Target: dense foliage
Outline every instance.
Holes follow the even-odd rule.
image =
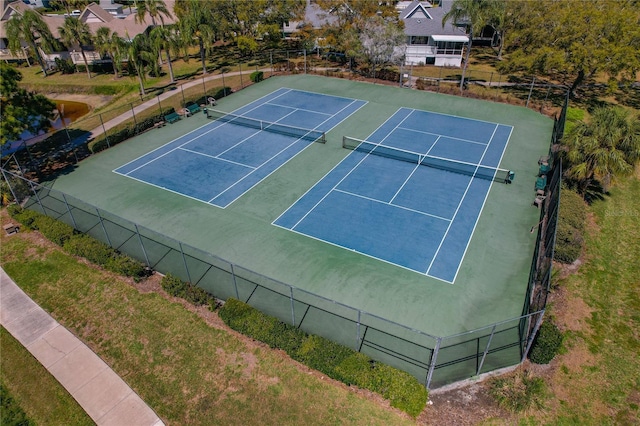
[[[598,107],[592,111],[589,121],[576,123],[563,137],[564,155],[566,165],[565,174],[575,184],[580,192],[584,197],[594,184],[599,184],[605,192],[611,183],[617,178],[631,175],[640,161],[640,120],[638,116],[620,107]]]
[[[586,206],[582,197],[575,192],[567,188],[561,189],[561,197],[560,208],[556,233],[556,242],[554,254],[554,260],[563,263],[569,264],[578,259],[582,251],[584,240],[584,234],[586,222]]]
[[[407,373],[375,361],[363,354],[319,336],[309,335],[297,328],[273,318],[238,300],[228,299],[218,313],[229,327],[248,336],[261,341],[273,348],[285,350],[292,358],[337,380],[379,393],[391,402],[391,405],[402,410],[415,417],[424,409],[427,399],[427,389],[412,376]]]
[[[53,117],[54,103],[42,95],[27,91],[17,85],[22,79],[22,74],[16,69],[1,61],[0,66],[0,147],[8,141],[15,140],[26,130],[35,133],[50,127],[49,119]]]
[[[550,320],[550,319],[546,319],[542,324],[534,341],[529,355],[529,359],[536,364],[548,364],[558,353],[562,345],[563,339],[563,335],[556,325]]]

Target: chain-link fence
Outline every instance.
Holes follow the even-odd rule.
[[[531,305],[541,309],[533,312],[526,301],[524,315],[454,336],[440,337],[416,330],[268,277],[161,234],[56,190],[51,189],[3,168],[2,173],[11,188],[12,194],[23,206],[61,221],[145,263],[148,267],[165,274],[170,273],[202,288],[222,300],[232,297],[243,301],[270,315],[310,333],[319,335],[364,353],[375,359],[410,373],[420,380],[429,388],[434,388],[499,368],[518,364],[525,356],[543,314],[546,298]],[[540,263],[551,259],[553,248],[552,228],[548,225],[540,231],[535,254],[544,253],[533,263],[531,285],[548,289],[550,277],[550,263]],[[550,203],[547,211],[557,215],[557,204]],[[551,217],[546,223],[555,223],[555,217]],[[551,184],[559,187],[559,180]]]
[[[296,286],[275,280],[137,224],[37,182],[45,167],[54,167],[54,156],[64,156],[68,162],[77,162],[90,154],[85,144],[74,145],[71,138],[62,144],[67,150],[48,150],[37,146],[28,146],[3,158],[2,173],[15,200],[23,206],[59,220],[145,263],[148,267],[165,274],[169,273],[200,287],[222,300],[232,297],[243,301],[270,315],[310,333],[319,335],[364,353],[375,359],[408,372],[416,377],[428,388],[434,388],[500,368],[517,364],[525,359],[543,317],[551,281],[551,269],[559,202],[562,167],[555,147],[562,135],[569,97],[565,89],[564,101],[556,119],[548,158],[540,160],[548,167],[544,171],[550,179],[543,189],[540,222],[530,231],[538,233],[522,315],[467,332],[445,337],[428,334],[304,290]],[[273,72],[325,72],[328,64],[344,65],[349,63],[348,58],[338,58],[338,62],[331,63],[328,55],[314,57],[305,52],[269,52],[266,59]],[[172,101],[184,104],[195,98],[207,97],[215,87],[203,79],[201,88],[193,89],[193,93],[181,87]],[[175,106],[160,101],[159,96],[157,110],[149,113],[161,116]],[[145,130],[139,123],[150,118],[136,115],[133,122],[140,132]],[[116,116],[129,108],[133,115],[135,106],[131,104],[108,113]],[[105,139],[112,135],[118,130],[105,130]],[[255,70],[263,64],[256,60],[251,63]],[[531,84],[529,97],[535,92]],[[325,61],[321,70],[318,61]]]

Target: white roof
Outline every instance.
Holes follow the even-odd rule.
[[[433,35],[431,36],[434,41],[440,41],[459,42],[468,42],[468,38],[467,36],[459,35]]]

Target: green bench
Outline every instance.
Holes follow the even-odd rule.
[[[179,120],[180,120],[180,116],[175,112],[172,113],[164,116],[164,120],[169,123],[173,123]]]
[[[190,104],[192,105],[188,105],[185,107],[188,113],[188,115],[192,115],[200,111],[200,106],[196,104]]]

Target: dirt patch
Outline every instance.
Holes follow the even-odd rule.
[[[488,384],[483,382],[441,393],[430,394],[430,403],[418,419],[418,423],[423,425],[456,426],[475,425],[491,419],[500,419],[507,420],[507,423],[516,423],[514,418],[511,414],[500,408],[489,394]]]

